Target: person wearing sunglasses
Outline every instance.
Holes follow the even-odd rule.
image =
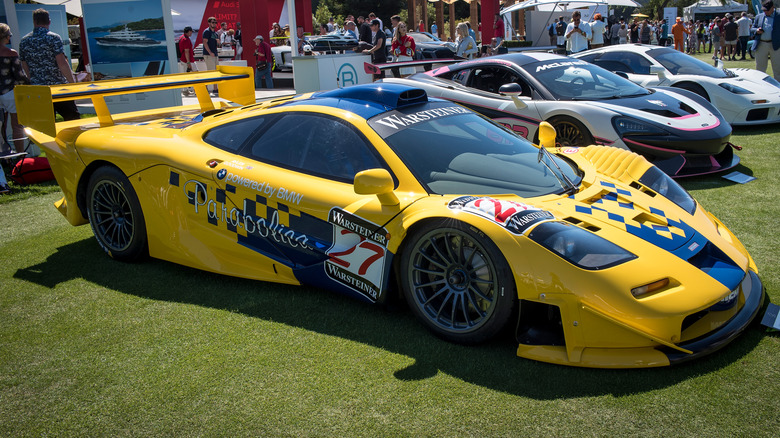
[[[217,31],[217,21],[215,17],[209,17],[208,22],[208,28],[203,33],[203,54],[206,70],[215,70],[218,62],[218,47],[220,43],[220,37]],[[211,90],[212,94],[218,94],[217,86],[213,85]]]

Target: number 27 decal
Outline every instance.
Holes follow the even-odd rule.
[[[358,235],[348,230],[341,230],[341,235],[350,235],[359,237],[360,241],[358,244],[346,250],[333,252],[329,253],[330,261],[343,267],[349,269],[355,261],[363,260],[357,271],[358,275],[363,276],[366,274],[370,266],[385,256],[385,248]],[[357,251],[354,257],[350,257],[351,262],[341,257],[344,257],[353,255],[359,248],[367,251]],[[370,253],[366,258],[365,255],[366,252]]]

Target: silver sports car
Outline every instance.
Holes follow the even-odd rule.
[[[609,145],[632,150],[645,156],[671,176],[687,176],[724,170],[735,166],[739,161],[730,142],[731,128],[717,109],[700,97],[688,91],[665,88],[646,89],[602,68],[580,60],[552,54],[528,52],[482,58],[439,68],[404,79],[385,79],[389,82],[407,83],[425,89],[428,94],[457,102],[498,121],[529,140],[536,140],[539,124],[546,120],[556,128],[560,144],[564,146]]]

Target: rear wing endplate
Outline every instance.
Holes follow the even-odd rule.
[[[21,124],[52,137],[56,136],[55,116],[52,103],[91,98],[101,127],[115,124],[104,98],[110,96],[188,87],[192,87],[195,91],[202,112],[216,109],[206,86],[212,84],[218,84],[219,97],[243,105],[255,104],[253,68],[249,67],[231,66],[217,66],[217,70],[99,81],[74,83],[47,86],[33,85],[21,85],[14,87],[14,92],[19,120]]]

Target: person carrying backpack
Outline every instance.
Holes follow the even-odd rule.
[[[564,49],[566,44],[565,32],[567,25],[564,20],[564,16],[560,16],[555,28],[557,37],[557,44],[556,44],[559,49]]]

